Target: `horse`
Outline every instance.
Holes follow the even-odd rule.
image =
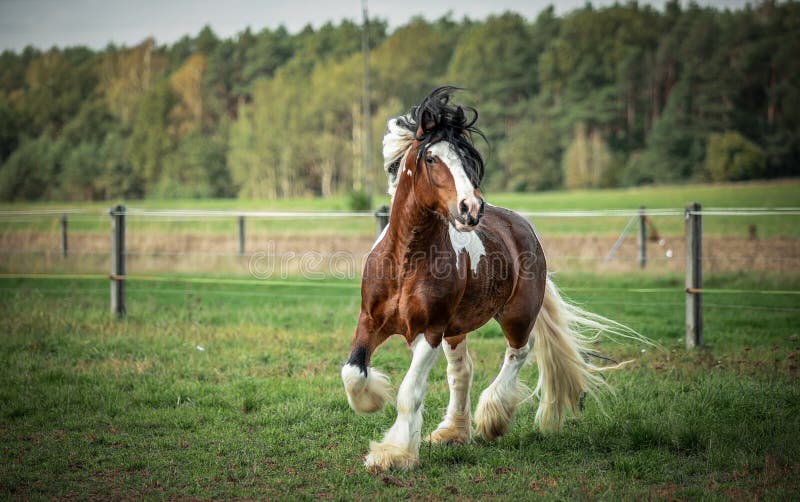
[[[398,389],[396,403],[397,419],[379,442],[372,442],[364,463],[369,470],[410,469],[418,465],[422,432],[422,410],[428,375],[441,353],[445,353],[450,399],[442,421],[427,438],[433,444],[464,444],[472,440],[470,393],[473,366],[467,346],[467,336],[493,318],[499,323],[507,344],[499,374],[480,396],[474,416],[475,431],[490,442],[507,432],[518,403],[531,392],[517,377],[532,352],[540,373],[534,393],[540,399],[534,422],[544,431],[557,431],[568,414],[578,415],[584,394],[595,396],[606,384],[602,372],[622,365],[597,366],[587,361],[599,332],[625,333],[626,327],[566,302],[550,278],[541,244],[532,224],[518,213],[486,203],[480,191],[485,162],[473,142],[473,135],[484,136],[476,126],[478,111],[451,103],[456,87],[444,86],[434,90],[406,114],[389,119],[383,149],[391,202],[389,221],[364,261],[361,289],[361,305],[347,360],[340,372],[350,407],[358,414],[373,413],[394,402],[389,377],[369,365],[375,349],[393,335],[402,335],[411,351],[410,367]]]

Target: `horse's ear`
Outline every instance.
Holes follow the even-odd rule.
[[[432,112],[424,108],[420,116],[419,125],[416,134],[416,138],[421,138],[424,134],[434,128],[436,124],[435,118]]]

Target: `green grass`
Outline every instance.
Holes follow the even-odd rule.
[[[797,295],[706,294],[706,348],[689,354],[682,348],[683,298],[681,277],[603,277],[565,275],[556,278],[568,295],[592,310],[625,322],[665,346],[661,351],[630,345],[604,344],[600,350],[616,357],[636,357],[636,364],[609,377],[617,395],[605,401],[606,416],[590,401],[582,419],[570,421],[560,434],[542,435],[533,426],[534,405],[522,405],[509,434],[491,445],[479,439],[464,447],[423,447],[418,471],[373,476],[361,466],[370,440],[376,440],[395,418],[392,407],[373,416],[358,416],[349,410],[337,372],[346,355],[359,303],[358,285],[351,281],[265,283],[257,281],[204,282],[130,280],[128,284],[128,318],[117,322],[108,315],[108,281],[84,279],[0,279],[0,496],[27,498],[168,498],[172,497],[290,499],[501,498],[505,499],[747,498],[787,499],[796,496],[800,474],[800,386],[796,383],[800,309]],[[472,403],[498,370],[504,344],[497,325],[491,323],[469,337],[475,368]],[[425,411],[425,433],[437,425],[447,401],[444,361],[440,361],[431,375]],[[408,366],[408,350],[395,338],[377,351],[373,362],[398,384]],[[713,277],[707,287],[746,289],[798,289],[797,281],[772,277],[769,283],[741,274]],[[535,382],[535,367],[526,371],[526,381]]]
[[[486,193],[487,200],[496,205],[527,211],[549,211],[648,208],[682,208],[695,200],[708,207],[800,207],[800,179],[764,182],[664,186],[620,189],[563,191],[528,193]],[[145,209],[284,210],[348,210],[346,197],[338,196],[324,199],[311,197],[276,200],[156,200],[128,201],[129,207]],[[248,221],[248,231],[271,235],[304,234],[327,235],[372,235],[375,231],[375,224],[371,217],[360,218]],[[760,236],[800,236],[798,217],[715,217],[706,217],[703,229],[709,234],[747,236],[749,225],[756,225]],[[131,218],[131,224],[141,230],[166,236],[180,231],[235,235],[236,223],[233,218],[214,218],[201,221],[168,221],[156,219]],[[627,221],[627,217],[581,218],[550,218],[534,217],[533,221],[541,232],[568,234],[601,233],[618,233]],[[79,208],[106,212],[115,202],[88,203],[0,203],[0,210]],[[26,218],[16,222],[7,220],[0,221],[0,231],[16,231],[34,228],[53,231],[58,229],[58,216],[43,218]],[[70,229],[77,232],[104,233],[108,231],[107,216],[71,216]],[[683,233],[683,217],[654,217],[653,222],[662,234],[678,235]],[[374,206],[389,202],[386,196],[375,197]]]

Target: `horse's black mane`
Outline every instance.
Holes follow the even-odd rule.
[[[456,152],[463,164],[465,173],[476,188],[480,187],[484,174],[484,159],[478,150],[474,147],[470,134],[477,134],[486,141],[484,134],[474,125],[478,119],[478,112],[474,108],[455,105],[450,103],[452,94],[461,89],[451,86],[442,86],[435,89],[417,106],[412,107],[409,113],[397,119],[397,124],[410,131],[416,133],[419,123],[423,124],[421,135],[415,138],[423,144],[417,154],[417,162],[419,162],[429,147],[441,141],[445,141],[454,146]],[[472,117],[467,116],[471,113]]]

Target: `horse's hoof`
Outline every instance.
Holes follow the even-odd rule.
[[[468,443],[471,439],[468,431],[466,431],[454,428],[440,428],[430,433],[428,440],[431,444],[450,445],[462,445]]]
[[[388,376],[370,367],[366,377],[357,366],[347,364],[342,367],[341,373],[350,406],[356,413],[363,414],[373,413],[382,409],[386,402],[393,402],[391,385]]]
[[[366,456],[365,465],[368,471],[375,473],[393,469],[402,470],[409,470],[417,467],[419,462],[418,455],[411,451],[408,446],[403,446],[386,443],[378,443],[372,442],[370,445],[370,453]]]
[[[494,383],[486,388],[481,395],[475,411],[475,430],[488,441],[493,441],[507,432],[512,421],[516,407],[523,397],[532,393],[522,382],[516,382],[515,387],[511,390],[499,388]]]
[[[429,435],[427,439],[431,444],[454,445],[469,443],[471,439],[470,420],[469,413],[462,416],[458,415],[456,416],[448,415],[442,423]]]
[[[493,394],[485,392],[481,396],[478,406],[475,413],[475,429],[482,437],[488,441],[492,441],[506,433],[513,417],[514,411],[514,406],[510,403],[501,399],[497,399]]]

